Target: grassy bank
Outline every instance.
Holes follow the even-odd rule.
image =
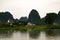
[[[51,26],[46,25],[42,25],[30,26],[24,26],[26,25],[19,26],[15,25],[11,26],[7,25],[2,25],[1,27],[0,25],[0,30],[41,30],[52,29],[60,29],[60,26],[55,26],[51,25]]]

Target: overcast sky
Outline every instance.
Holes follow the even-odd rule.
[[[50,12],[54,12],[58,13],[58,12],[60,9],[60,0],[0,0],[0,12],[3,12],[8,11],[12,14],[14,18],[19,18],[23,16],[27,16],[27,18],[29,14],[32,9],[36,9],[39,13],[41,17],[41,18],[45,16],[46,14],[46,13]]]

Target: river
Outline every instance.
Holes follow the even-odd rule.
[[[35,30],[29,31],[18,31],[6,30],[0,30],[0,40],[60,40],[60,31],[59,30],[49,31],[48,32],[44,31],[39,31]],[[55,32],[54,33],[54,31],[55,31]]]

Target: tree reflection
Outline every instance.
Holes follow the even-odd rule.
[[[55,35],[52,29],[50,29],[46,30],[47,37],[48,36],[54,36]]]
[[[60,36],[60,29],[54,29],[53,31],[55,35],[56,36]]]
[[[0,38],[1,38],[5,37],[3,38],[10,37],[11,37],[13,33],[13,31],[11,30],[0,30]]]
[[[29,31],[29,36],[32,38],[38,38],[40,34],[40,31],[38,30],[33,30]]]
[[[28,31],[26,30],[20,30],[21,33],[26,33]]]
[[[46,34],[49,36],[60,36],[60,29],[48,29],[47,31],[46,29]]]

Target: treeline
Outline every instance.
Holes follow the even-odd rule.
[[[28,17],[21,17],[20,19],[16,18],[18,19],[14,19],[13,15],[9,12],[0,12],[0,25],[4,24],[15,25],[20,25],[18,26],[23,25],[27,25],[31,26],[32,24],[32,26],[39,25],[59,25],[60,23],[60,11],[57,13],[52,13],[54,12],[49,13],[48,12],[44,18],[41,18],[37,10],[33,9],[32,8],[31,12],[30,12]]]

